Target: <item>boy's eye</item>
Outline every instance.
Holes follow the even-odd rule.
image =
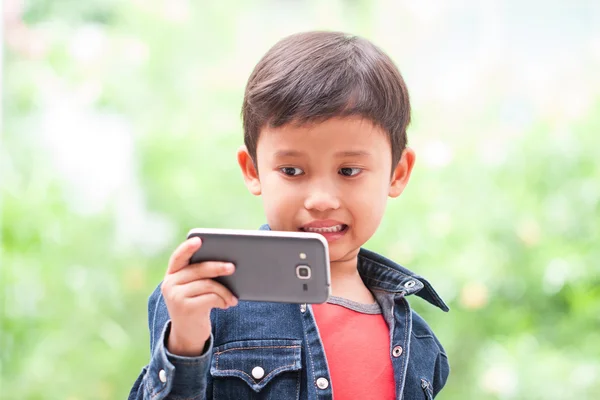
[[[284,168],[280,168],[280,170],[284,175],[291,176],[296,176],[301,175],[305,172],[302,169],[294,167],[282,167]]]
[[[361,168],[353,168],[345,167],[347,168],[342,168],[338,171],[341,175],[349,177],[358,175],[362,170]]]

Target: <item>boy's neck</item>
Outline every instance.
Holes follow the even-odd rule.
[[[331,262],[331,274],[332,296],[339,297],[365,304],[371,304],[376,302],[374,297],[363,281],[358,272],[357,264],[358,260],[356,256],[351,259]]]

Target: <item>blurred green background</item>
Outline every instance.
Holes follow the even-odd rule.
[[[169,255],[191,227],[257,228],[263,221],[260,199],[247,194],[235,161],[235,151],[242,142],[240,110],[246,78],[265,51],[284,35],[307,29],[345,30],[370,38],[394,58],[409,85],[414,111],[408,137],[418,156],[414,177],[403,197],[392,201],[380,230],[367,246],[428,277],[452,309],[448,315],[414,298],[411,303],[431,324],[449,353],[453,373],[439,399],[600,399],[600,4],[596,1],[466,1],[456,2],[371,0],[285,0],[196,2],[189,0],[76,1],[4,0],[4,30],[3,127],[0,158],[1,222],[1,399],[123,399],[149,357],[146,299],[163,277]]]

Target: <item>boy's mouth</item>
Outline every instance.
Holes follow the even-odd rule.
[[[348,225],[341,223],[337,221],[314,221],[299,228],[301,231],[325,234],[326,233],[340,233],[345,231],[348,229]]]
[[[305,227],[301,228],[301,230],[306,232],[323,233],[335,233],[340,232],[347,229],[348,226],[344,224],[339,224],[341,225],[337,225],[330,227],[319,228],[311,227]]]

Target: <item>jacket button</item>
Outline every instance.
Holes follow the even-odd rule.
[[[328,388],[329,385],[329,381],[325,378],[322,377],[317,379],[316,384],[318,388],[323,390]]]
[[[302,304],[301,303],[300,308],[301,313],[305,313],[307,308],[307,305],[306,304]]]
[[[159,372],[159,379],[162,383],[166,383],[167,381],[167,377],[166,373],[164,369],[161,369]]]
[[[398,357],[402,354],[403,350],[401,346],[395,346],[392,352],[393,356],[397,358]]]
[[[252,369],[252,376],[256,379],[258,380],[263,378],[265,373],[264,369],[259,366],[256,367]]]

